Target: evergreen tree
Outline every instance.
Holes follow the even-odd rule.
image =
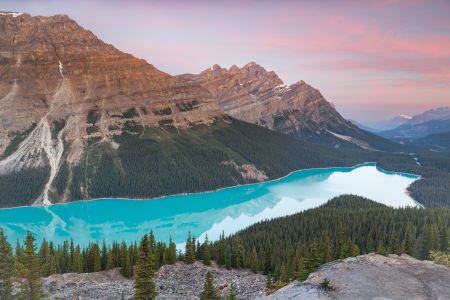
[[[184,261],[186,264],[190,264],[194,263],[196,259],[195,252],[195,239],[192,237],[190,232],[188,232],[188,237],[186,241],[185,250],[185,257]]]
[[[18,238],[16,239],[15,256],[17,258],[21,258],[19,257],[23,256],[23,250],[22,246],[21,246]]]
[[[35,238],[33,236],[29,231],[25,241],[25,247],[23,255],[20,259],[20,270],[21,276],[25,281],[20,287],[20,291],[17,295],[19,299],[36,300],[44,298],[44,292],[43,292],[40,280],[40,269],[39,260],[36,254]]]
[[[341,224],[343,223],[339,223],[337,229],[336,251],[336,257],[339,258],[345,258],[345,230],[343,225]]]
[[[380,240],[377,245],[376,253],[381,255],[386,256],[388,255],[388,253],[384,247],[383,242]]]
[[[309,272],[313,272],[320,264],[320,259],[318,251],[318,247],[317,242],[313,242],[310,247],[310,249],[306,258],[306,268]]]
[[[268,274],[267,276],[266,283],[266,287],[267,289],[271,289],[273,288],[272,275],[273,274]]]
[[[415,255],[415,251],[414,238],[412,230],[412,226],[409,224],[408,223],[405,227],[404,240],[403,249],[406,254],[413,256]]]
[[[153,299],[157,296],[156,287],[154,280],[154,265],[153,254],[150,250],[150,246],[148,236],[149,235],[145,234],[140,243],[139,250],[139,254],[138,261],[136,267],[135,292],[135,300],[142,300]]]
[[[297,265],[297,270],[294,271],[294,275],[296,279],[301,281],[305,280],[308,276],[309,272],[308,268],[307,268],[304,260],[303,257],[300,257],[298,262]]]
[[[220,265],[225,265],[226,263],[226,244],[224,232],[222,231],[221,235],[220,236],[218,244],[217,263]]]
[[[238,269],[243,267],[243,258],[244,250],[242,245],[241,240],[239,236],[237,236],[233,239],[232,250],[232,266]]]
[[[104,239],[103,239],[101,255],[101,268],[102,270],[106,270],[107,268],[108,256],[108,252],[106,243]]]
[[[253,273],[257,273],[258,271],[259,266],[258,265],[258,256],[255,247],[252,247],[252,249],[250,257],[250,266],[251,270]]]
[[[280,268],[280,272],[279,277],[280,281],[284,283],[288,281],[288,278],[286,268],[284,262],[282,262]]]
[[[225,257],[225,265],[226,269],[230,270],[232,267],[232,255],[230,247],[228,247],[226,248]]]
[[[226,299],[227,300],[234,300],[238,299],[236,297],[236,290],[234,284],[232,283],[227,296]]]
[[[206,233],[204,244],[203,242],[202,249],[202,258],[203,264],[208,265],[212,264],[211,263],[211,257],[210,253],[208,237]]]
[[[91,253],[92,265],[92,272],[99,272],[102,270],[101,265],[102,262],[100,254],[100,249],[98,243],[96,243],[92,245]]]
[[[11,247],[7,241],[7,239],[3,232],[3,229],[0,228],[0,299],[8,300],[13,299],[12,294],[12,279],[16,274],[15,261],[13,256]]]
[[[321,249],[321,259],[322,263],[325,263],[331,261],[333,258],[331,240],[330,236],[328,232],[329,231],[324,231],[323,236],[322,234]]]
[[[395,230],[394,229],[391,233],[389,243],[389,252],[395,254],[401,254],[400,252],[400,248],[397,231]]]
[[[123,242],[121,243],[120,260],[121,273],[125,278],[129,278],[132,277],[133,273],[132,270],[132,266],[129,257],[126,244],[127,243]]]
[[[211,273],[209,272],[207,272],[205,278],[205,280],[203,290],[200,296],[200,299],[203,300],[216,300],[220,299],[220,298],[214,287],[213,282],[213,277]]]
[[[176,248],[176,246],[172,239],[172,237],[170,237],[169,242],[168,252],[167,261],[168,264],[175,264],[177,259]]]

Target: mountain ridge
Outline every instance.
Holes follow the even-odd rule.
[[[199,74],[183,74],[176,77],[200,84],[211,92],[216,101],[225,113],[235,118],[295,137],[302,140],[329,145],[336,147],[357,147],[372,150],[378,150],[395,149],[395,145],[359,128],[345,119],[339,114],[331,103],[327,101],[319,91],[302,80],[290,85],[285,85],[274,71],[268,71],[253,61],[241,67],[233,65],[228,69],[215,65],[203,71]]]
[[[0,14],[0,72],[3,76],[0,83],[0,186],[3,190],[0,196],[11,201],[13,205],[33,203],[39,205],[62,201],[120,196],[144,198],[179,192],[197,191],[281,176],[296,168],[320,166],[363,162],[358,158],[333,158],[333,150],[308,143],[320,143],[337,148],[378,150],[396,145],[365,132],[345,120],[317,90],[301,81],[286,87],[278,76],[253,62],[241,68],[233,66],[228,70],[216,65],[198,75],[172,76],[159,70],[145,61],[123,52],[106,43],[65,15],[45,17],[22,14]],[[245,122],[256,124],[286,134],[283,137]],[[238,101],[222,96],[233,95],[236,91]],[[212,178],[206,183],[204,174],[210,174]],[[294,142],[288,135],[301,137]],[[302,156],[294,153],[301,150]],[[283,145],[274,147],[275,142]]]

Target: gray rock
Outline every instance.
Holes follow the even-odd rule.
[[[339,299],[375,299],[379,300],[388,299],[428,299],[445,300],[450,299],[450,267],[435,264],[428,261],[420,261],[406,255],[399,256],[393,255],[386,257],[374,254],[369,254],[328,263],[322,266],[304,282],[295,281],[273,293],[269,295],[265,295],[266,278],[262,275],[254,274],[246,270],[226,270],[215,265],[205,266],[199,262],[189,265],[179,262],[174,265],[162,266],[155,277],[159,293],[158,299],[197,299],[202,290],[206,272],[210,271],[213,276],[215,286],[222,296],[226,296],[232,283],[236,287],[237,299],[269,299],[274,300],[295,299],[306,300]],[[103,300],[120,299],[122,294],[129,300],[133,295],[133,281],[123,278],[120,274],[118,268],[110,271],[97,273],[53,275],[43,279],[43,285],[51,300],[57,296],[61,299],[99,299]],[[331,281],[332,290],[327,291],[319,287],[326,277]]]

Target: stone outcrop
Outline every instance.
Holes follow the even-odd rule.
[[[420,261],[406,255],[399,256],[393,255],[386,257],[374,254],[370,254],[332,262],[322,266],[304,282],[295,281],[269,295],[265,295],[265,288],[266,278],[262,275],[254,274],[245,270],[228,270],[214,266],[208,267],[198,262],[188,266],[183,263],[164,266],[157,272],[156,281],[159,294],[158,299],[197,299],[202,290],[205,275],[207,271],[211,272],[214,278],[215,287],[224,297],[232,283],[235,287],[238,299],[306,299],[310,300],[329,299],[444,299],[450,299],[450,270],[448,266],[437,265],[429,261]],[[121,277],[119,271],[115,269],[108,272],[77,274],[53,275],[43,279],[44,287],[51,300],[57,295],[60,299],[73,299],[77,297],[84,299],[120,299],[122,295],[129,300],[133,295],[133,281]],[[330,279],[332,290],[324,290],[321,285],[325,278]]]
[[[203,287],[205,276],[208,271],[213,275],[215,286],[222,296],[226,296],[232,283],[235,287],[236,293],[239,299],[253,299],[264,295],[264,291],[266,280],[264,276],[252,273],[248,271],[228,270],[214,266],[208,267],[199,262],[189,265],[180,262],[174,265],[168,265],[161,267],[156,276],[156,282],[159,294],[157,299],[198,299]],[[131,299],[134,293],[133,281],[123,278],[120,274],[118,268],[107,272],[80,274],[75,274],[53,275],[43,279],[44,287],[50,298],[58,297],[63,300],[74,299],[78,297],[82,299],[120,299],[123,295],[125,299]]]
[[[303,283],[294,282],[270,295],[268,299],[389,299],[450,299],[450,267],[441,265],[437,265],[429,261],[420,261],[407,255],[398,256],[393,254],[388,257],[374,254],[369,254],[332,262],[322,266]],[[319,287],[326,277],[330,282],[332,290],[325,291]]]

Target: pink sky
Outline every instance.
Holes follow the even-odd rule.
[[[450,1],[391,0],[387,1],[223,1],[148,1],[140,0],[116,1],[20,0],[10,1],[0,0],[0,10],[22,11],[37,15],[67,14],[81,25],[91,30],[106,42],[114,44],[117,48],[145,59],[160,69],[171,74],[197,73],[216,63],[227,68],[233,64],[241,66],[250,61],[254,61],[275,72],[287,83],[304,80],[320,90],[328,100],[334,103],[343,115],[364,122],[368,122],[389,117],[399,113],[414,114],[433,107],[450,105]]]

